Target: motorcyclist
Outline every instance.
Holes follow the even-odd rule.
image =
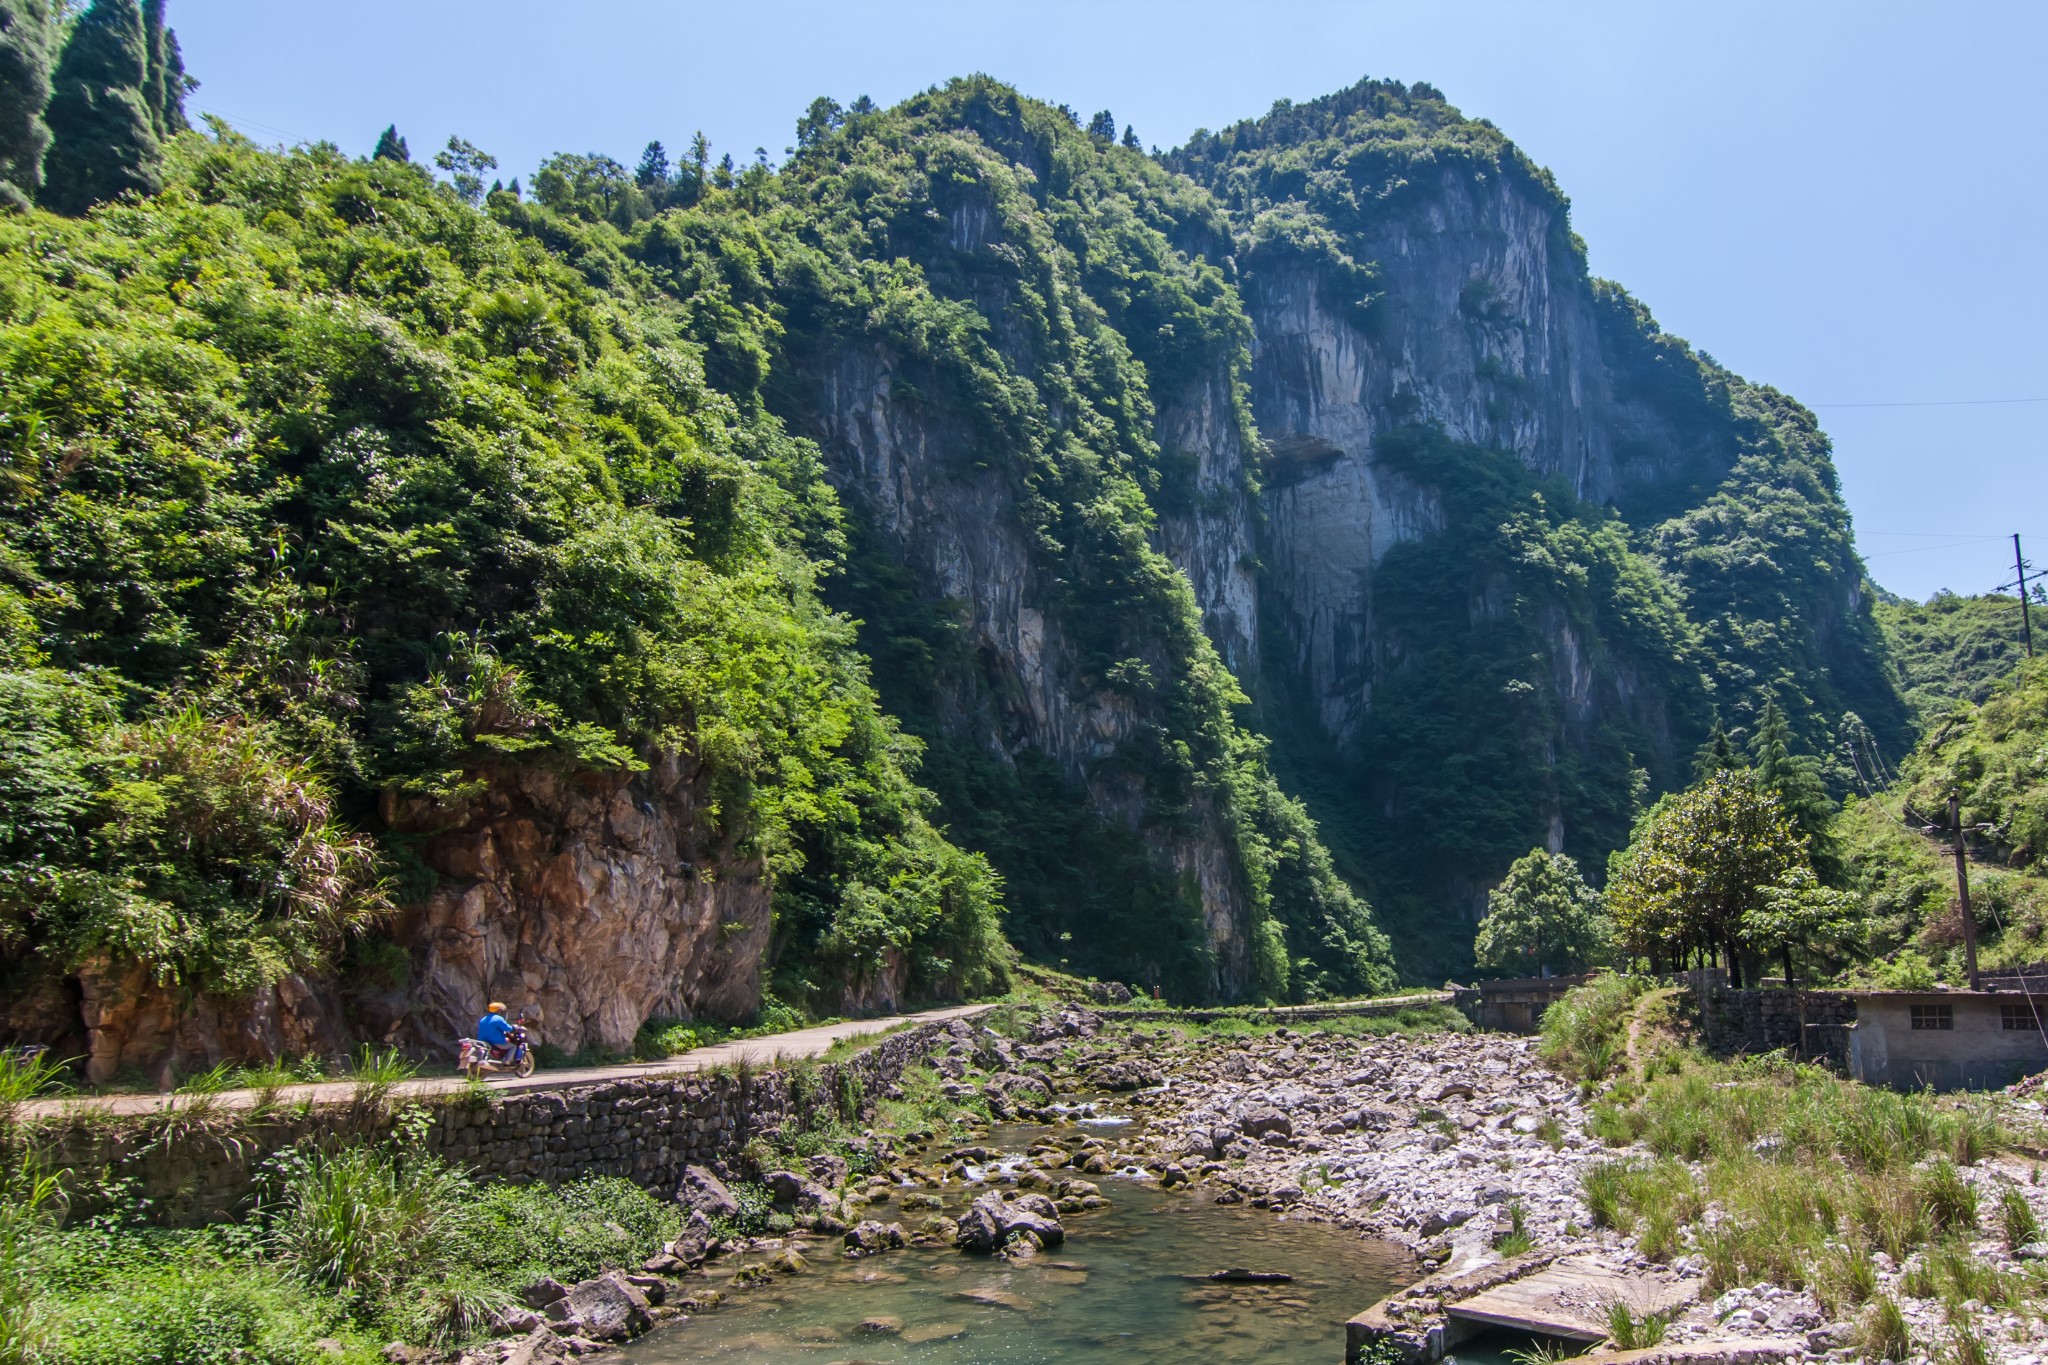
[[[493,1060],[504,1060],[510,1052],[512,1026],[505,1016],[506,1005],[502,1002],[489,1002],[486,1015],[479,1020],[475,1036],[490,1048]]]

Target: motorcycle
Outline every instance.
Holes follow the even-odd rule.
[[[537,1063],[529,1039],[526,1014],[522,1012],[508,1030],[507,1042],[502,1055],[495,1054],[490,1044],[476,1038],[458,1039],[460,1069],[472,1079],[479,1079],[492,1072],[509,1071],[521,1078],[531,1076]]]

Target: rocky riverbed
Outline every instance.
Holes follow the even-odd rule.
[[[1533,1040],[1497,1034],[1370,1036],[1315,1028],[1213,1033],[1137,1028],[1076,1007],[1042,1012],[1006,1034],[958,1020],[928,1058],[945,1114],[926,1126],[863,1134],[848,1153],[757,1154],[772,1166],[723,1172],[693,1169],[677,1194],[694,1212],[689,1232],[642,1270],[647,1277],[710,1275],[647,1306],[647,1318],[711,1310],[721,1298],[801,1274],[821,1257],[853,1262],[916,1246],[1020,1264],[1086,1245],[1088,1216],[1116,1199],[1119,1182],[1137,1181],[1286,1220],[1329,1224],[1411,1248],[1423,1273],[1466,1274],[1519,1252],[1572,1248],[1620,1271],[1663,1274],[1625,1236],[1595,1230],[1581,1187],[1588,1166],[1618,1154],[1586,1133],[1587,1109],[1580,1087],[1543,1067]],[[1670,1345],[1735,1337],[1768,1341],[1767,1358],[1849,1360],[1851,1329],[1806,1292],[1757,1284],[1698,1301],[1667,1328]],[[1922,1360],[1953,1356],[1958,1333],[1926,1284],[1926,1266],[1875,1257],[1876,1285],[1899,1300]],[[2040,1365],[2039,1319],[1983,1308],[1968,1324],[1990,1359]],[[572,1322],[575,1287],[542,1286],[521,1348],[548,1352],[547,1331],[579,1350],[596,1341]],[[2048,1225],[2048,1190],[2033,1182],[2030,1163],[2004,1159],[1963,1169],[1989,1209],[2004,1189],[2017,1189]],[[783,1231],[745,1239],[722,1234],[746,1209],[735,1188],[766,1192]],[[2010,1273],[2048,1245],[2010,1252],[1988,1235],[1974,1246],[1982,1261]],[[1024,1151],[1005,1145],[1016,1124],[1035,1125]],[[1697,1276],[1705,1266],[1681,1256],[1668,1269]]]

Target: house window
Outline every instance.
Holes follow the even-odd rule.
[[[1954,1026],[1952,1004],[1915,1004],[1910,1006],[1910,1021],[1912,1030],[1952,1030]]]
[[[2029,1003],[2001,1002],[2001,1021],[2004,1030],[2034,1032],[2041,1028],[2041,1023],[2037,1019],[2034,1007]]]

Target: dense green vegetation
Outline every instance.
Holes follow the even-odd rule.
[[[1473,950],[1477,966],[1515,976],[1569,974],[1606,960],[1613,933],[1601,896],[1585,883],[1573,858],[1538,848],[1516,860],[1499,886],[1489,892],[1487,914],[1479,926]]]
[[[1959,701],[1931,723],[1930,731],[1901,764],[1894,785],[1848,805],[1838,823],[1851,883],[1869,917],[1873,953],[1914,953],[1945,979],[1960,980],[1962,928],[1948,843],[1926,830],[1947,825],[1946,798],[1956,792],[1972,858],[1972,906],[1980,936],[1980,963],[1992,966],[2038,963],[2048,954],[2048,877],[2042,874],[2048,843],[2048,662],[2025,662],[1990,688],[1981,704]]]
[[[0,826],[6,952],[61,970],[95,952],[141,960],[163,980],[231,991],[313,965],[389,903],[391,862],[369,842],[375,792],[392,787],[459,801],[496,764],[634,767],[655,751],[683,751],[702,765],[726,840],[782,875],[782,943],[797,971],[858,972],[894,948],[914,957],[921,987],[985,988],[1002,973],[995,875],[932,828],[913,776],[916,748],[880,713],[848,625],[819,604],[811,543],[829,543],[838,516],[812,450],[706,384],[707,354],[676,310],[639,309],[559,261],[580,244],[575,222],[523,205],[495,223],[406,164],[350,161],[323,147],[282,156],[189,135],[172,143],[166,190],[76,221],[31,214],[0,220],[0,399],[8,461],[0,515],[0,665],[10,753]]]
[[[1991,594],[1969,597],[1943,591],[1921,604],[1883,595],[1874,606],[1903,679],[1905,696],[1923,726],[1937,722],[1958,700],[1982,704],[1995,686],[2026,657],[2021,605],[2016,597]],[[2034,607],[2037,627],[2048,632],[2048,605]]]

